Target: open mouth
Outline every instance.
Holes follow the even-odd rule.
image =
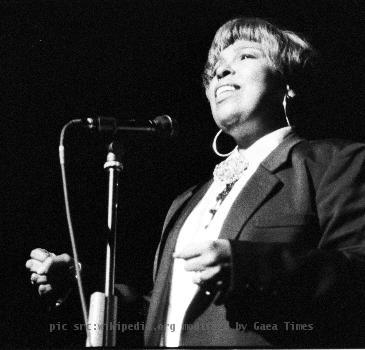
[[[218,87],[215,92],[215,97],[218,99],[220,99],[230,95],[238,89],[239,87],[235,85],[231,84],[227,84]]]

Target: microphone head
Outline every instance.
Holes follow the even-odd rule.
[[[178,134],[178,124],[176,120],[172,118],[168,115],[161,115],[153,119],[153,123],[155,126],[156,130],[159,134],[161,136],[169,138],[176,137]]]

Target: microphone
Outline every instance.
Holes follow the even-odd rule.
[[[82,121],[85,126],[90,129],[95,129],[99,132],[110,132],[114,133],[121,132],[128,132],[145,133],[154,134],[163,137],[173,137],[177,135],[177,124],[176,120],[167,115],[158,116],[152,120],[138,120],[134,119],[126,120],[118,120],[114,118],[110,117],[105,117],[87,118]]]

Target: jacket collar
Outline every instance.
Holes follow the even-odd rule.
[[[297,144],[305,140],[305,139],[299,136],[295,132],[291,132],[283,141],[278,147],[274,149],[271,153],[261,164],[264,167],[269,171],[273,173],[284,164],[287,162],[290,153],[293,147]]]

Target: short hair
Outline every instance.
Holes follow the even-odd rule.
[[[265,20],[258,18],[248,18],[242,17],[230,20],[220,27],[216,33],[210,48],[207,61],[202,75],[204,88],[207,89],[214,74],[214,68],[220,54],[220,52],[238,40],[247,40],[261,44],[263,49],[264,54],[269,63],[281,74],[285,82],[295,91],[304,72],[310,66],[314,63],[317,53],[308,41],[291,31],[281,29]]]

